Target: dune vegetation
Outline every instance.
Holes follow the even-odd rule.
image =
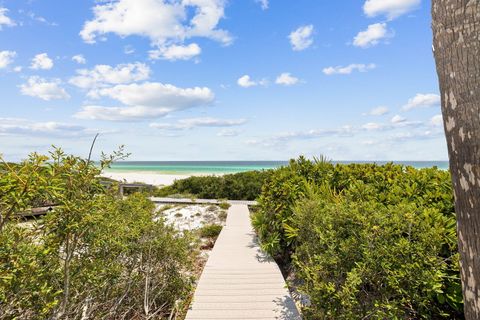
[[[323,159],[311,161],[301,157],[284,167],[274,170],[248,172],[222,176],[194,177],[177,181],[171,186],[156,190],[156,195],[185,194],[201,198],[208,198],[257,200],[259,205],[252,209],[252,222],[264,249],[275,258],[283,270],[291,289],[301,294],[302,312],[305,319],[463,319],[463,308],[457,248],[456,220],[449,172],[435,168],[419,169],[391,164],[384,165],[366,164],[334,165]],[[32,155],[20,164],[4,163],[1,168],[0,185],[0,301],[1,319],[82,318],[167,318],[184,313],[193,289],[198,246],[193,232],[180,232],[160,219],[154,219],[154,205],[142,193],[134,193],[125,198],[119,197],[116,189],[98,178],[101,171],[113,161],[124,156],[121,150],[110,157],[104,157],[100,165],[93,165],[89,160],[67,155],[57,148],[48,156]],[[41,203],[55,207],[42,220],[21,224],[15,215]],[[206,225],[197,231],[196,237],[216,238],[221,229],[221,225]]]
[[[0,289],[0,319],[135,319],[170,318],[183,313],[192,290],[196,253],[196,240],[187,233],[179,233],[161,219],[152,219],[154,212],[154,204],[141,194],[135,194],[124,199],[119,197],[116,188],[106,188],[97,177],[110,162],[124,156],[121,151],[108,158],[104,157],[99,167],[87,160],[65,154],[57,148],[48,156],[33,154],[26,160],[16,165],[3,163],[0,178]],[[54,205],[54,209],[37,221],[22,223],[15,214],[39,204]]]
[[[306,298],[303,310],[305,319],[463,319],[463,312],[453,195],[449,173],[435,168],[419,169],[390,164],[382,166],[369,164],[333,165],[323,160],[310,161],[300,157],[288,166],[278,169],[265,181],[259,201],[259,208],[253,216],[253,224],[261,240],[263,248],[277,259]]]

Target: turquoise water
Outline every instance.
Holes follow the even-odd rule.
[[[234,173],[255,170],[271,169],[280,167],[288,164],[288,161],[121,161],[113,164],[111,169],[107,170],[114,172],[154,172],[168,174],[190,174],[194,173],[213,174],[217,174]],[[394,163],[412,166],[416,168],[426,168],[436,166],[440,169],[448,170],[448,161],[393,161]],[[353,163],[374,163],[367,161],[331,161],[334,163],[340,163],[344,164]],[[375,163],[380,164],[388,163],[388,161],[375,161]]]

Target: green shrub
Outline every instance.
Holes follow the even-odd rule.
[[[259,210],[252,215],[252,223],[256,230],[262,242],[262,247],[269,253],[281,260],[288,260],[291,254],[293,244],[291,239],[288,239],[285,234],[284,225],[293,214],[292,210],[295,202],[303,196],[308,182],[328,180],[328,176],[333,172],[334,166],[324,161],[310,162],[301,156],[297,161],[291,160],[289,166],[283,167],[278,169],[267,178],[262,189],[262,193],[259,199]]]
[[[190,236],[177,233],[172,227],[164,225],[162,220],[153,221],[154,205],[143,195],[135,194],[124,200],[119,198],[116,191],[104,189],[97,177],[101,170],[87,160],[63,154],[60,150],[55,150],[50,157],[34,155],[22,163],[5,171],[0,177],[0,212],[2,224],[0,230],[0,319],[27,319],[134,318],[167,318],[174,312],[175,306],[185,301],[192,289],[192,285],[193,255]],[[41,196],[59,205],[31,228],[20,226],[10,213],[26,210],[33,199]],[[107,165],[111,159],[104,159],[102,166]]]
[[[209,225],[206,225],[200,228],[199,232],[201,237],[204,238],[217,238],[220,233],[223,227],[220,225],[213,224]]]
[[[365,164],[333,165],[323,160],[309,161],[301,157],[297,160],[291,160],[289,166],[278,169],[266,179],[259,201],[259,210],[253,216],[252,222],[262,241],[264,249],[274,256],[286,259],[290,256],[294,246],[293,240],[286,237],[284,226],[289,219],[294,216],[293,208],[297,200],[303,197],[309,183],[320,186],[326,183],[334,190],[341,192],[349,190],[358,190],[355,193],[351,192],[349,196],[358,201],[377,201],[385,205],[395,205],[403,202],[412,203],[418,206],[434,207],[447,216],[454,216],[453,195],[449,173],[435,168],[423,169],[416,169],[400,165],[388,164],[381,166],[373,164]]]
[[[387,206],[374,201],[352,202],[342,196],[325,194],[328,190],[324,188],[321,195],[312,193],[305,199],[298,202],[295,208],[295,217],[288,229],[298,244],[292,257],[296,275],[304,281],[300,289],[309,296],[311,305],[304,310],[307,319],[415,319],[461,318],[462,302],[456,246],[455,219],[444,215],[436,209],[419,207],[414,204],[403,203],[395,206]]]
[[[171,186],[167,186],[156,191],[156,196],[162,197],[169,196],[173,194],[190,194],[194,195],[198,198],[211,199],[249,200],[254,200],[260,195],[262,186],[266,178],[272,173],[270,169],[265,171],[251,171],[225,175],[221,176],[195,176],[180,180],[176,180]]]
[[[419,169],[391,164],[381,166],[372,164],[333,165],[323,160],[309,161],[302,157],[291,161],[289,166],[278,169],[266,179],[259,201],[258,210],[252,214],[252,223],[260,238],[262,247],[296,275],[304,284],[300,289],[311,298],[312,305],[304,310],[307,319],[373,319],[462,318],[462,300],[459,275],[453,195],[449,173],[435,168]]]

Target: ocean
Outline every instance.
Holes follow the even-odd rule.
[[[115,172],[151,172],[167,174],[191,174],[195,173],[210,174],[218,174],[235,173],[256,170],[272,169],[282,166],[288,165],[288,161],[121,161],[113,164],[111,168],[106,171]],[[427,168],[435,166],[443,170],[448,170],[448,161],[392,161],[393,163],[416,167],[417,168]],[[339,163],[343,164],[354,163],[371,163],[384,164],[390,161],[330,161],[333,163]]]

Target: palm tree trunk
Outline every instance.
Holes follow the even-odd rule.
[[[462,284],[465,307],[465,316],[467,320],[480,319],[480,0],[432,0],[432,13],[433,47],[439,81],[442,104],[442,111],[450,161],[450,166],[455,196],[455,209],[457,216],[458,242],[459,246]]]

